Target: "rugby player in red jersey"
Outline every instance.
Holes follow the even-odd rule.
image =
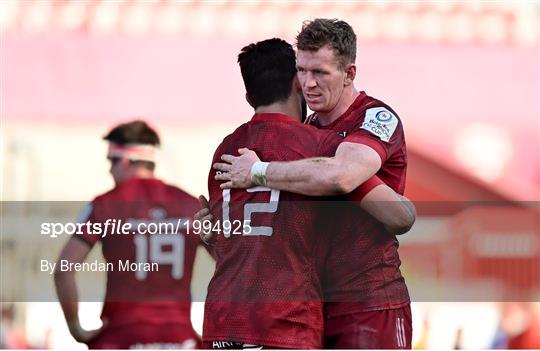
[[[241,156],[224,155],[214,168],[224,172],[216,175],[216,179],[223,181],[222,188],[246,188],[262,184],[271,188],[313,196],[346,194],[376,175],[399,194],[404,192],[407,157],[402,123],[396,113],[388,105],[357,90],[354,85],[355,73],[356,37],[352,28],[344,21],[323,19],[305,22],[297,38],[297,60],[298,78],[307,104],[315,112],[306,123],[338,132],[344,139],[332,157],[317,157],[289,162],[275,162],[273,158],[261,157],[274,162],[261,162],[256,153],[244,148],[239,150]],[[336,233],[326,261],[323,282],[325,297],[325,347],[338,348],[411,348],[412,326],[409,293],[399,269],[398,240],[367,215],[361,219],[354,210],[340,207],[340,212],[329,215],[326,223]]]
[[[140,231],[127,234],[96,235],[87,231],[80,235],[75,235],[67,242],[60,255],[55,273],[55,283],[59,300],[72,336],[78,341],[85,343],[91,348],[106,349],[150,348],[195,348],[200,345],[199,337],[192,328],[190,316],[191,299],[190,286],[196,250],[201,241],[198,235],[186,235],[184,227],[198,208],[197,200],[179,188],[166,184],[154,176],[155,152],[160,142],[158,134],[143,121],[134,121],[116,126],[103,138],[109,142],[108,158],[111,164],[110,172],[116,185],[112,190],[95,198],[81,216],[81,222],[100,223],[115,220],[133,224],[131,229]],[[107,271],[106,295],[101,316],[104,324],[101,329],[88,331],[81,328],[78,316],[78,294],[74,271],[63,271],[59,269],[62,260],[72,263],[82,263],[97,242],[101,240],[103,256],[108,263],[112,263],[113,269]],[[148,234],[140,233],[149,229],[148,223],[180,223],[178,232],[174,229],[166,233]],[[125,268],[127,262],[138,264],[136,270],[122,270],[121,263]],[[152,270],[146,269],[150,263]]]
[[[211,170],[209,177],[210,206],[220,235],[215,236],[216,271],[209,285],[205,309],[203,339],[205,347],[224,348],[246,348],[249,344],[273,348],[321,348],[323,339],[322,295],[320,278],[329,240],[327,234],[317,229],[317,217],[321,215],[319,204],[311,198],[261,186],[243,190],[221,189],[220,184],[215,178],[216,172]],[[256,112],[251,121],[241,126],[221,143],[214,155],[214,162],[219,161],[222,154],[235,152],[240,147],[252,148],[268,158],[280,160],[292,160],[319,155],[333,155],[341,139],[334,131],[323,131],[301,124],[301,97],[295,69],[295,55],[291,46],[278,38],[246,46],[239,55],[239,62],[247,93],[246,98]],[[395,205],[400,199],[389,187],[381,186],[379,190],[388,192]]]

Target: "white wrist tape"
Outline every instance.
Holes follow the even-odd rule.
[[[251,179],[255,184],[261,186],[267,186],[266,172],[269,162],[264,162],[258,161],[253,164],[250,171]]]

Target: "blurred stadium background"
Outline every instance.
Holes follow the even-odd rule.
[[[226,134],[251,116],[236,61],[237,52],[247,43],[277,36],[293,42],[303,20],[319,17],[342,18],[353,26],[359,38],[356,87],[389,103],[400,115],[404,123],[410,159],[406,195],[417,202],[420,217],[412,232],[400,239],[404,274],[409,284],[427,284],[426,289],[464,287],[469,293],[491,288],[494,301],[504,301],[519,294],[521,302],[464,302],[442,303],[431,294],[413,303],[415,347],[422,348],[454,348],[529,347],[539,340],[540,321],[540,222],[537,211],[540,198],[539,30],[540,8],[536,1],[467,2],[449,1],[361,2],[110,1],[40,0],[1,1],[1,149],[2,201],[87,201],[112,187],[102,136],[113,124],[142,116],[160,131],[163,142],[157,175],[195,195],[206,194],[206,177],[214,149]],[[3,281],[2,293],[2,347],[85,349],[70,337],[57,303],[6,303],[25,293],[23,281],[37,277],[36,265],[16,265],[21,256],[33,263],[42,252],[26,252],[9,231],[1,230],[2,271],[17,272],[20,281]],[[192,288],[203,292],[212,272],[207,254],[201,251]],[[81,314],[83,327],[99,326],[99,303],[82,303]],[[196,303],[193,318],[196,329],[201,331],[201,303]],[[58,253],[63,241],[41,250]],[[75,209],[65,208],[66,221]],[[505,202],[505,207],[482,206]]]

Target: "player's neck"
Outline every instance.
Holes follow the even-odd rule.
[[[301,120],[301,110],[300,112],[297,105],[295,108],[294,102],[289,99],[284,102],[278,102],[268,105],[264,106],[260,106],[255,109],[255,113],[259,114],[266,113],[277,113],[287,115],[299,121]]]
[[[128,179],[138,178],[139,179],[150,179],[155,178],[154,171],[148,169],[143,167],[137,167],[130,172]]]
[[[340,99],[336,105],[331,111],[317,112],[318,117],[320,122],[323,126],[328,125],[332,123],[344,114],[349,108],[355,100],[359,94],[356,88],[352,84],[349,88],[345,88],[340,98]]]

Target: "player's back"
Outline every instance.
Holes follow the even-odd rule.
[[[113,270],[108,270],[106,294],[102,317],[108,320],[109,324],[118,325],[148,323],[152,324],[169,323],[185,325],[187,333],[192,332],[190,317],[190,286],[193,264],[197,247],[200,241],[198,236],[186,235],[183,226],[187,220],[191,220],[199,206],[197,200],[180,189],[166,184],[157,179],[134,178],[121,183],[109,192],[96,198],[92,203],[92,209],[88,219],[93,223],[105,223],[114,219],[118,228],[121,224],[130,223],[132,228],[128,234],[109,234],[104,237],[86,234],[82,238],[91,244],[101,240],[103,254],[107,262],[112,263]],[[173,224],[168,226],[159,227],[161,223]],[[156,230],[160,232],[155,234],[148,234]]]
[[[304,196],[262,187],[243,189],[222,190],[214,179],[215,172],[211,171],[209,177],[210,203],[217,225],[221,227],[215,248],[216,259],[216,271],[209,285],[206,307],[203,338],[206,342],[217,341],[234,341],[273,347],[296,348],[320,348],[322,336],[322,308],[319,275],[321,267],[320,253],[325,251],[326,241],[316,229],[314,223],[319,212],[317,202]],[[214,154],[214,162],[218,162],[222,153],[236,154],[239,147],[252,148],[263,160],[288,161],[323,155],[332,155],[337,145],[338,139],[334,132],[321,132],[312,127],[303,125],[290,117],[278,114],[257,114],[251,121],[243,125],[225,139]]]

